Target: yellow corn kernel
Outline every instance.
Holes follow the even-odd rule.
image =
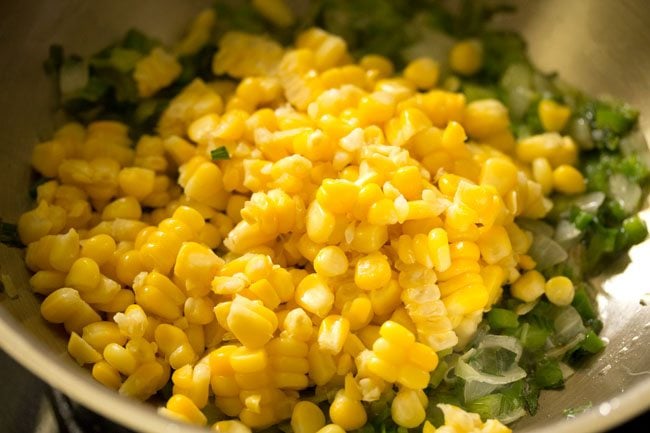
[[[323,319],[320,325],[318,335],[318,344],[321,351],[335,355],[339,353],[342,349],[350,330],[350,322],[344,317],[336,315],[329,315]]]
[[[360,297],[347,302],[342,309],[342,315],[350,322],[350,330],[355,331],[367,326],[373,318],[373,309],[371,300],[366,297]]]
[[[124,311],[117,314],[112,318],[117,324],[122,333],[132,339],[144,336],[148,323],[147,317],[143,309],[139,305],[133,304],[127,307]]]
[[[391,405],[391,415],[394,422],[400,426],[408,428],[413,428],[418,426],[425,420],[426,414],[422,403],[415,390],[403,388],[396,395]]]
[[[445,230],[440,228],[435,228],[428,233],[428,249],[434,268],[440,272],[446,271],[451,266],[451,254],[447,234]]]
[[[215,254],[212,250],[205,246],[194,242],[185,242],[182,245],[176,257],[176,262],[174,266],[174,275],[184,281],[186,289],[189,293],[196,293],[202,296],[206,294],[209,289],[212,280],[223,264],[223,260]]]
[[[396,309],[400,302],[401,288],[396,280],[391,280],[388,284],[378,289],[372,290],[369,295],[374,314],[381,316],[388,314]]]
[[[540,272],[533,270],[525,273],[514,282],[510,289],[512,296],[525,302],[531,302],[536,300],[544,294],[545,286],[546,282],[543,276]]]
[[[369,71],[373,70],[377,71],[377,78],[387,78],[393,75],[394,71],[394,67],[391,61],[387,58],[383,56],[371,54],[369,54],[362,57],[359,61],[359,66]]]
[[[95,363],[101,361],[102,357],[100,353],[95,350],[91,345],[79,336],[76,332],[72,332],[68,343],[67,350],[76,361],[81,365],[89,363]]]
[[[413,83],[417,88],[427,90],[434,87],[438,81],[439,73],[439,63],[429,57],[422,57],[411,61],[406,67],[403,73],[404,77]]]
[[[92,375],[97,381],[101,383],[105,386],[112,389],[117,390],[121,386],[122,382],[121,376],[118,371],[117,371],[106,362],[104,361],[99,361],[93,365],[92,371]]]
[[[263,371],[265,370],[268,364],[268,359],[266,351],[263,349],[249,349],[245,347],[239,347],[230,354],[230,363],[233,370],[237,373],[251,373]]]
[[[273,23],[275,26],[283,28],[292,26],[295,21],[295,17],[293,12],[285,0],[253,0],[252,4],[257,11],[265,18]]]
[[[489,299],[489,295],[486,288],[483,284],[475,284],[466,286],[455,291],[444,298],[442,300],[449,314],[462,316],[482,309],[486,306]]]
[[[345,252],[336,246],[328,246],[321,249],[313,260],[314,270],[320,275],[327,277],[335,277],[344,274],[348,268],[348,260]]]
[[[558,191],[564,194],[571,195],[582,194],[586,189],[586,182],[580,171],[570,165],[562,164],[553,171],[553,187]]]
[[[371,253],[380,249],[388,239],[388,234],[387,227],[385,226],[374,225],[366,222],[362,222],[354,229],[354,236],[349,246],[354,250],[363,253]]]
[[[549,301],[554,304],[562,307],[570,305],[573,300],[575,293],[574,285],[568,277],[560,276],[555,276],[547,281],[544,287],[544,292]]]
[[[236,294],[227,316],[227,326],[236,337],[249,349],[256,349],[262,347],[270,340],[278,325],[277,318],[274,312],[263,305],[261,301],[252,301]]]
[[[367,415],[363,406],[359,400],[350,397],[345,390],[339,390],[336,395],[330,407],[329,414],[331,419],[335,424],[348,431],[360,428],[367,422]]]
[[[138,92],[140,96],[145,97],[151,96],[159,90],[171,84],[180,74],[182,69],[175,57],[166,52],[160,47],[153,49],[147,56],[138,61],[134,70],[133,76],[138,87]]]
[[[108,343],[103,350],[103,356],[105,360],[112,368],[125,375],[131,375],[136,369],[138,365],[138,361],[131,351],[116,343]]]
[[[43,270],[37,272],[30,278],[29,282],[34,292],[44,295],[48,295],[54,291],[64,286],[66,277],[65,273],[55,271]]]
[[[86,257],[93,260],[95,262],[100,266],[107,262],[112,256],[116,249],[116,244],[114,239],[110,236],[106,234],[99,234],[80,241],[81,247],[81,251],[80,253],[81,257]]]
[[[295,433],[315,433],[325,426],[325,416],[319,407],[314,403],[307,401],[300,401],[293,408],[291,419],[291,427]]]
[[[562,105],[550,99],[544,99],[539,102],[537,109],[539,117],[543,127],[546,131],[553,132],[558,132],[564,129],[568,120],[571,115],[571,110],[568,106]]]
[[[411,107],[403,110],[396,116],[387,122],[384,129],[388,143],[394,146],[402,147],[412,138],[418,133],[432,126],[431,121],[424,112],[416,108]]]
[[[487,159],[481,168],[481,172],[479,182],[482,185],[490,185],[494,186],[500,195],[504,195],[515,188],[517,184],[517,175],[518,171],[516,166],[512,162],[505,158],[496,157]]]
[[[138,200],[142,200],[154,191],[155,171],[146,168],[134,167],[128,167],[121,170],[118,176],[118,183],[124,195],[133,197]]]
[[[283,322],[283,328],[288,334],[290,336],[300,341],[309,341],[310,338],[313,332],[313,326],[311,320],[305,311],[301,308],[295,308],[287,313]]]
[[[388,198],[383,198],[372,204],[369,209],[367,215],[368,223],[379,226],[384,226],[394,224],[398,222],[398,214],[394,202]]]
[[[483,231],[480,235],[477,244],[481,252],[481,256],[486,263],[490,264],[494,264],[512,253],[512,246],[506,230],[501,226],[494,226]]]
[[[236,420],[223,420],[219,421],[212,425],[212,430],[213,430],[219,433],[252,433],[251,429],[245,424],[240,421]]]
[[[306,224],[307,234],[312,241],[316,243],[325,243],[333,232],[335,224],[335,216],[330,212],[326,210],[320,205],[318,201],[313,201],[308,209],[306,217]]]
[[[327,424],[316,432],[317,433],[345,433],[345,431],[342,427],[337,424]]]
[[[99,285],[101,278],[100,270],[96,262],[88,258],[78,258],[72,265],[68,274],[65,279],[65,284],[82,292],[93,290]]]
[[[500,101],[493,99],[487,99],[483,100],[479,100],[469,103],[465,109],[463,125],[468,134],[473,137],[480,139],[486,138],[497,133],[507,129],[509,124],[508,112],[506,107]]]
[[[460,41],[454,44],[450,51],[449,58],[449,62],[451,69],[455,72],[469,77],[479,71],[482,66],[483,60],[483,48],[481,44],[478,40],[470,39]]]
[[[328,353],[321,351],[318,346],[318,343],[313,343],[310,347],[307,357],[309,364],[309,378],[317,385],[323,385],[329,382],[336,372],[337,368],[333,357]]]
[[[78,292],[71,288],[62,288],[50,293],[40,306],[41,315],[48,321],[54,323],[63,323],[69,331],[81,332],[84,326],[101,320],[101,317],[80,297]]]
[[[82,338],[92,346],[96,350],[99,352],[103,352],[104,348],[111,343],[115,343],[121,345],[125,345],[127,337],[121,333],[117,324],[112,322],[104,321],[99,322],[91,323],[83,328]]]
[[[386,256],[380,253],[376,252],[360,258],[357,262],[355,269],[354,280],[356,285],[363,290],[371,291],[372,290],[378,289],[387,284],[391,278],[391,268]]]
[[[31,158],[31,163],[34,169],[46,177],[56,177],[59,167],[66,157],[66,150],[64,144],[57,140],[50,141],[38,144],[33,148]]]
[[[541,185],[542,192],[546,197],[552,192],[553,186],[553,171],[551,166],[548,160],[543,157],[533,159],[531,166],[534,180]]]
[[[190,364],[196,361],[197,356],[194,350],[190,344],[187,335],[182,330],[175,326],[166,324],[161,324],[156,327],[155,334],[155,341],[162,353],[168,358],[170,366],[175,369],[179,368],[185,365]]]
[[[322,207],[328,211],[338,214],[350,211],[355,204],[357,196],[359,192],[359,187],[353,183],[349,181],[341,179],[325,179],[317,191],[316,198]]]
[[[166,408],[172,412],[180,415],[191,423],[199,425],[207,425],[207,418],[198,408],[191,399],[181,394],[176,394],[167,401]]]
[[[196,324],[205,325],[210,323],[214,318],[214,303],[209,297],[188,297],[184,305],[184,315],[190,324]]]
[[[334,295],[331,289],[325,280],[317,274],[310,274],[301,280],[296,288],[295,293],[295,299],[297,304],[305,310],[318,316],[324,318],[330,311],[334,303]]]

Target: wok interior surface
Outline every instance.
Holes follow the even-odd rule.
[[[51,43],[59,43],[71,52],[89,56],[134,26],[166,42],[176,39],[193,14],[211,3],[205,0],[119,0],[90,2],[82,0],[24,0],[20,2],[3,2],[0,6],[0,131],[0,216],[2,220],[15,222],[20,214],[32,205],[27,193],[30,181],[29,155],[32,146],[50,135],[56,125],[55,102],[52,84],[41,68]],[[598,297],[599,309],[605,325],[602,335],[610,341],[605,352],[591,360],[569,380],[565,390],[542,393],[538,415],[517,421],[514,430],[530,432],[592,432],[601,431],[648,409],[650,404],[650,359],[645,352],[650,343],[650,307],[645,307],[643,299],[650,301],[650,288],[644,267],[650,262],[650,241],[631,249],[629,258],[622,257],[594,281],[600,289]],[[601,0],[547,0],[543,2],[519,1],[517,15],[499,18],[497,25],[518,29],[528,41],[532,59],[542,70],[559,72],[564,79],[593,94],[607,93],[630,103],[641,110],[641,128],[646,138],[650,135],[650,53],[646,48],[650,43],[650,10],[643,0],[623,0],[616,2]],[[92,410],[138,431],[174,432],[200,430],[159,417],[152,406],[124,398],[96,383],[87,371],[76,365],[66,352],[66,338],[62,330],[45,322],[39,315],[39,299],[30,292],[27,282],[29,275],[23,264],[21,251],[0,245],[0,272],[7,275],[13,284],[0,293],[0,345],[28,369]],[[586,407],[586,411],[567,422],[563,410]],[[641,214],[650,221],[650,210]]]

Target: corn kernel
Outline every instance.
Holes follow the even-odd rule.
[[[575,168],[569,165],[564,164],[557,167],[553,172],[553,187],[558,191],[564,194],[571,195],[582,194],[586,189],[586,185],[585,180],[581,173]]]
[[[538,114],[543,127],[546,131],[553,132],[558,132],[564,129],[568,120],[571,115],[571,111],[569,107],[560,104],[550,99],[542,99],[538,105]]]
[[[457,42],[452,48],[449,55],[449,60],[450,66],[453,71],[466,76],[470,76],[479,71],[482,66],[483,60],[483,47],[479,41],[470,39]]]
[[[525,273],[513,283],[510,289],[512,296],[525,302],[531,302],[536,300],[544,294],[545,286],[545,280],[542,274],[534,270]]]
[[[575,294],[575,290],[571,280],[563,276],[556,276],[549,279],[544,286],[544,293],[551,303],[562,307],[570,305],[573,300]]]

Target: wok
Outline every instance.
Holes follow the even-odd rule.
[[[52,87],[41,66],[51,43],[60,43],[72,52],[89,55],[112,41],[132,26],[168,42],[178,38],[184,26],[196,11],[210,4],[207,0],[122,0],[100,1],[72,0],[23,0],[1,2],[0,9],[0,201],[0,217],[5,221],[13,221],[32,205],[27,193],[30,180],[29,155],[32,146],[52,133],[56,122],[54,97]],[[621,257],[597,279],[599,309],[605,324],[603,335],[610,341],[607,349],[569,379],[565,391],[543,392],[538,415],[517,421],[514,430],[530,432],[595,432],[607,429],[650,408],[650,359],[646,351],[650,344],[650,307],[643,306],[643,297],[650,298],[645,266],[650,263],[650,240],[630,250],[629,258]],[[499,19],[499,25],[519,29],[529,42],[532,59],[544,70],[556,70],[568,81],[595,95],[606,92],[627,101],[641,110],[641,128],[647,138],[650,134],[650,54],[647,48],[650,44],[650,10],[644,0],[547,0],[518,2],[519,10],[514,16]],[[30,292],[21,251],[0,245],[0,268],[5,288],[0,294],[0,344],[5,351],[38,376],[85,406],[134,430],[157,433],[200,430],[158,416],[153,406],[125,398],[95,382],[87,371],[76,365],[66,352],[66,339],[62,330],[45,322],[39,315],[39,299]],[[563,409],[591,407],[568,421]]]

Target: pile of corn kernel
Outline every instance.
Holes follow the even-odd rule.
[[[570,138],[558,135],[571,112],[549,101],[540,104],[540,114],[547,133],[516,142],[510,131],[507,109],[497,100],[466,101],[463,94],[438,89],[438,62],[429,58],[416,59],[398,76],[389,60],[372,54],[354,62],[341,38],[313,27],[298,36],[293,47],[286,48],[263,36],[233,32],[223,35],[213,62],[214,73],[240,80],[194,81],[175,97],[160,119],[156,136],[142,136],[133,147],[125,125],[111,121],[65,125],[33,150],[32,167],[49,180],[38,187],[36,208],[22,215],[18,224],[34,291],[45,297],[40,310],[47,321],[62,324],[70,335],[68,350],[79,364],[91,366],[94,378],[124,395],[146,400],[172,380],[174,394],[160,412],[195,424],[207,424],[202,408],[215,404],[221,418],[213,427],[220,432],[245,433],[290,419],[294,433],[339,433],[360,428],[369,420],[364,404],[392,394],[391,413],[396,424],[410,429],[424,424],[430,372],[437,368],[439,351],[464,347],[487,310],[501,297],[503,284],[512,284],[512,296],[531,303],[545,294],[554,304],[567,305],[574,295],[570,280],[559,277],[546,282],[527,253],[533,237],[514,222],[514,217],[542,218],[553,205],[547,197],[554,189],[569,194],[584,192],[584,181],[575,167],[577,148]],[[140,62],[135,75],[141,94],[148,95],[171,83],[181,70],[174,54],[159,48]],[[452,406],[444,406],[448,431],[510,431],[494,419],[485,423]],[[471,71],[482,60],[475,43],[459,42],[451,54],[451,68],[460,73]],[[187,52],[200,45],[215,17],[206,11],[180,46]],[[225,146],[230,159],[212,161],[211,152]],[[329,398],[329,412],[316,404]],[[436,431],[427,421],[424,433]]]

